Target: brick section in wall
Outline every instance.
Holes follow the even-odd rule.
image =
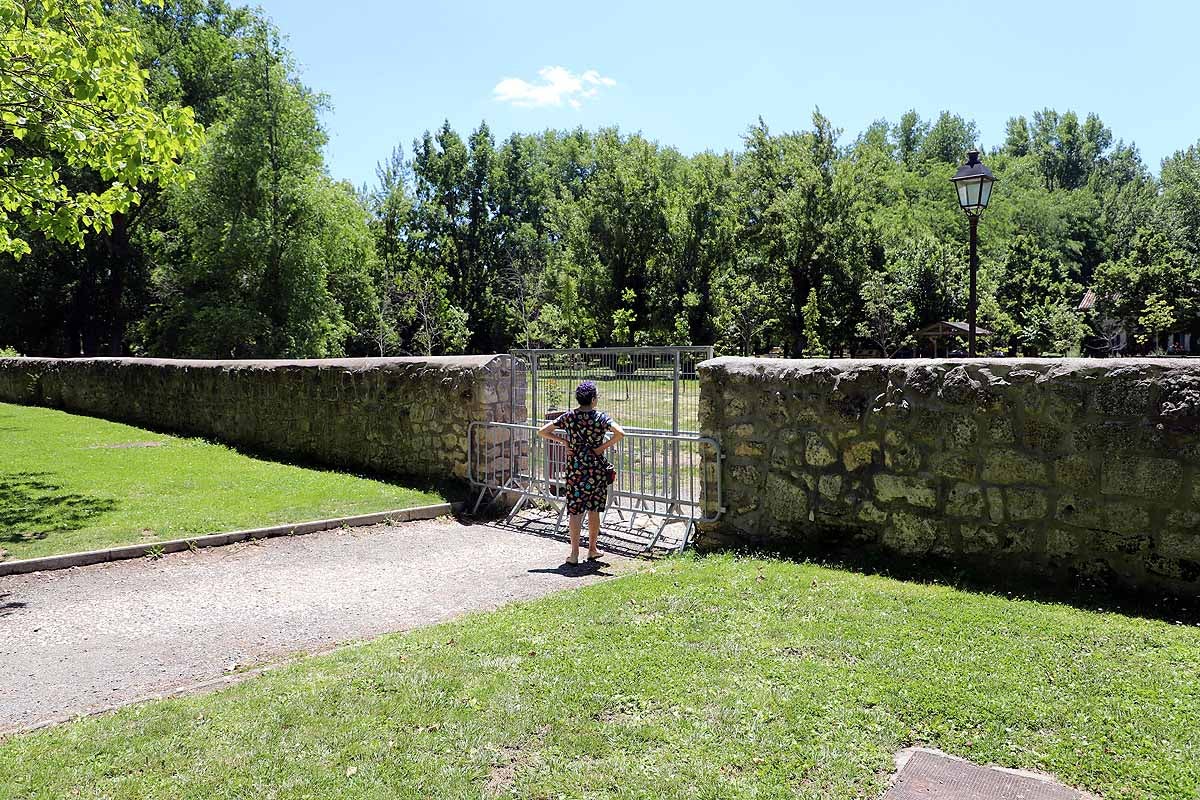
[[[744,544],[808,550],[866,548],[918,557],[933,555],[992,569],[1181,594],[1200,591],[1200,361],[1162,359],[909,361],[799,360],[721,358],[700,365],[702,432],[722,442],[726,512],[717,524],[704,527],[697,542],[702,549]]]
[[[219,361],[117,358],[72,359],[0,358],[0,401],[43,406],[202,437],[266,453],[339,467],[438,480],[466,478],[469,423],[482,420],[511,421],[514,394],[523,398],[524,386],[514,387],[510,356],[457,357],[336,359],[287,361]]]

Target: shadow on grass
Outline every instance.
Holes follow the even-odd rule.
[[[135,427],[148,431],[182,438],[198,440],[208,444],[227,448],[240,455],[257,460],[328,473],[334,473],[372,480],[407,489],[441,495],[448,502],[465,501],[468,495],[467,482],[450,479],[436,479],[413,474],[370,469],[362,466],[334,465],[316,458],[284,452],[272,448],[225,441],[218,438],[159,424],[94,417],[102,420]],[[80,415],[77,411],[68,413]]]
[[[1116,584],[1065,573],[1051,574],[1012,570],[1007,572],[997,567],[957,563],[942,557],[933,556],[917,559],[864,549],[844,549],[829,545],[826,549],[796,548],[782,550],[765,548],[740,548],[734,552],[741,555],[782,559],[909,582],[939,585],[971,593],[1008,599],[1060,604],[1098,613],[1114,613],[1177,624],[1200,625],[1200,602],[1197,598],[1149,591],[1138,591]]]
[[[147,421],[114,417],[104,417],[50,405],[36,405],[29,407],[47,408],[64,414],[139,428],[146,431],[187,439],[194,439],[210,444],[225,447],[240,455],[259,460],[330,473],[336,473],[373,480],[408,489],[441,495],[449,503],[468,500],[469,487],[466,481],[454,479],[435,479],[424,476],[395,471],[375,470],[360,466],[334,465],[316,458],[284,452],[274,448],[230,442],[181,427]],[[0,414],[0,420],[14,415]]]
[[[221,440],[147,427],[146,429],[178,436],[201,439],[207,443],[227,447],[240,455],[255,459],[327,473],[334,473],[372,480],[406,489],[439,495],[450,503],[468,500],[469,488],[466,482],[449,479],[435,479],[424,476],[398,473],[353,466],[338,466],[310,458],[226,442]]]
[[[51,481],[51,472],[14,472],[0,474],[0,543],[18,543],[44,539],[53,533],[80,529],[97,516],[114,509],[117,504],[111,499],[64,491],[62,486]]]

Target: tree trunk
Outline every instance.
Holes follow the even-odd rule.
[[[805,345],[804,327],[805,323],[803,310],[811,289],[811,282],[806,271],[798,265],[804,263],[798,259],[790,268],[790,274],[792,286],[792,315],[790,328],[792,339],[792,356],[796,358],[802,357]]]
[[[128,219],[124,214],[118,213],[113,216],[111,234],[106,237],[109,266],[109,276],[107,288],[108,306],[110,310],[108,352],[109,356],[120,356],[124,354],[125,312],[123,304],[126,275],[132,252],[129,240]]]

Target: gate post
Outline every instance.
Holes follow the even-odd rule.
[[[680,431],[679,427],[681,375],[681,354],[679,349],[675,349],[674,354],[673,394],[672,409],[672,435],[677,437]],[[671,495],[672,505],[669,510],[678,510],[680,474],[680,448],[678,439],[674,439],[672,450],[672,480]]]
[[[538,357],[536,353],[530,354],[530,368],[531,400],[530,419],[535,420],[540,420],[538,401],[538,390],[539,386],[537,373]]]
[[[519,422],[516,418],[516,377],[517,365],[518,359],[514,356],[510,355],[509,388],[509,418],[505,421],[512,422]]]
[[[673,390],[672,415],[672,435],[679,435],[679,406],[681,374],[681,354],[677,348],[674,353]]]

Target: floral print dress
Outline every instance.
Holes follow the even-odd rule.
[[[573,453],[566,465],[566,490],[567,510],[569,514],[580,514],[586,511],[604,511],[607,502],[609,461],[604,457],[596,455],[592,450],[602,444],[612,420],[605,414],[594,409],[574,409],[559,416],[555,422],[556,426],[566,432],[569,446]]]

